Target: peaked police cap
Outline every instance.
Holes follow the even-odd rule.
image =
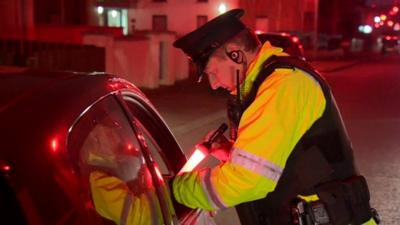
[[[245,25],[240,21],[240,17],[244,14],[244,10],[240,9],[233,9],[211,20],[202,26],[180,38],[173,43],[174,47],[182,49],[185,54],[197,65],[197,73],[200,80],[204,70],[210,56],[215,50],[223,45],[227,41],[244,29],[245,29]]]

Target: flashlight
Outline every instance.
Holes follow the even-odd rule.
[[[203,161],[210,153],[209,149],[211,148],[212,143],[216,141],[218,137],[224,133],[228,127],[225,123],[222,123],[216,131],[214,131],[208,140],[204,142],[200,145],[196,145],[195,151],[192,153],[188,160],[179,172],[178,174],[180,174],[184,172],[189,172],[191,171]]]

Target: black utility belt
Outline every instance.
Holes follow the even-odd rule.
[[[317,186],[315,189],[320,200],[307,202],[300,198],[296,198],[293,202],[291,210],[292,216],[292,221],[294,225],[360,225],[368,221],[369,219],[374,218],[375,222],[379,224],[380,220],[376,210],[371,208],[369,202],[370,196],[367,184],[365,178],[362,176],[354,176],[348,179],[333,181]]]

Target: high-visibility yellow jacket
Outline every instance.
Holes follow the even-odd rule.
[[[301,137],[322,114],[325,106],[325,99],[319,84],[310,76],[301,70],[277,69],[261,85],[254,101],[244,112],[241,118],[238,129],[238,137],[234,144],[228,161],[216,167],[179,175],[174,179],[173,186],[174,195],[177,201],[193,208],[202,208],[212,210],[234,206],[241,203],[263,198],[269,193],[273,191],[281,174],[289,155]],[[250,66],[243,86],[250,86],[255,79],[261,65],[269,56],[282,54],[282,49],[266,44],[260,51],[257,58]]]
[[[322,116],[327,101],[319,84],[312,76],[300,70],[284,69],[277,69],[265,79],[259,88],[255,99],[252,103],[244,112],[240,120],[237,139],[233,145],[228,161],[213,168],[208,168],[198,171],[194,171],[176,176],[173,182],[173,191],[175,199],[179,202],[191,208],[201,208],[209,210],[215,210],[235,206],[241,203],[261,199],[274,190],[285,166],[288,158],[298,141],[313,124],[317,120]],[[256,59],[252,63],[247,71],[246,78],[242,86],[242,91],[247,94],[260,71],[262,63],[272,55],[283,55],[282,49],[273,47],[267,42],[262,48]]]

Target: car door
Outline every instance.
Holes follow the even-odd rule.
[[[171,200],[171,193],[167,184],[186,162],[185,156],[163,120],[146,99],[136,93],[129,91],[113,93],[99,100],[83,113],[73,126],[71,130],[68,146],[72,160],[75,164],[75,169],[79,175],[82,185],[82,198],[85,203],[87,213],[82,216],[86,224],[203,224],[214,224],[213,220],[205,211],[189,209]],[[147,216],[144,223],[135,218],[134,211],[139,214]],[[124,192],[129,190],[129,195]]]
[[[186,159],[181,149],[165,123],[160,116],[148,102],[141,98],[128,92],[121,93],[121,99],[129,112],[132,118],[135,118],[135,124],[142,132],[143,138],[146,142],[149,156],[155,163],[157,169],[160,173],[163,179],[161,180],[168,182],[176,175],[186,162]],[[171,190],[169,190],[169,194],[165,196],[167,202],[173,202],[174,208],[179,220],[179,224],[198,225],[215,224],[214,220],[209,213],[202,210],[196,210],[188,208],[170,199],[171,194]]]
[[[147,153],[147,145],[142,132],[138,126],[139,122],[135,117],[129,118],[115,95],[112,94],[99,100],[84,112],[71,129],[68,146],[75,169],[81,183],[82,191],[82,200],[85,206],[85,212],[81,212],[82,224],[176,224],[176,217],[171,204],[167,202],[167,187],[161,176],[157,176],[157,166]]]

